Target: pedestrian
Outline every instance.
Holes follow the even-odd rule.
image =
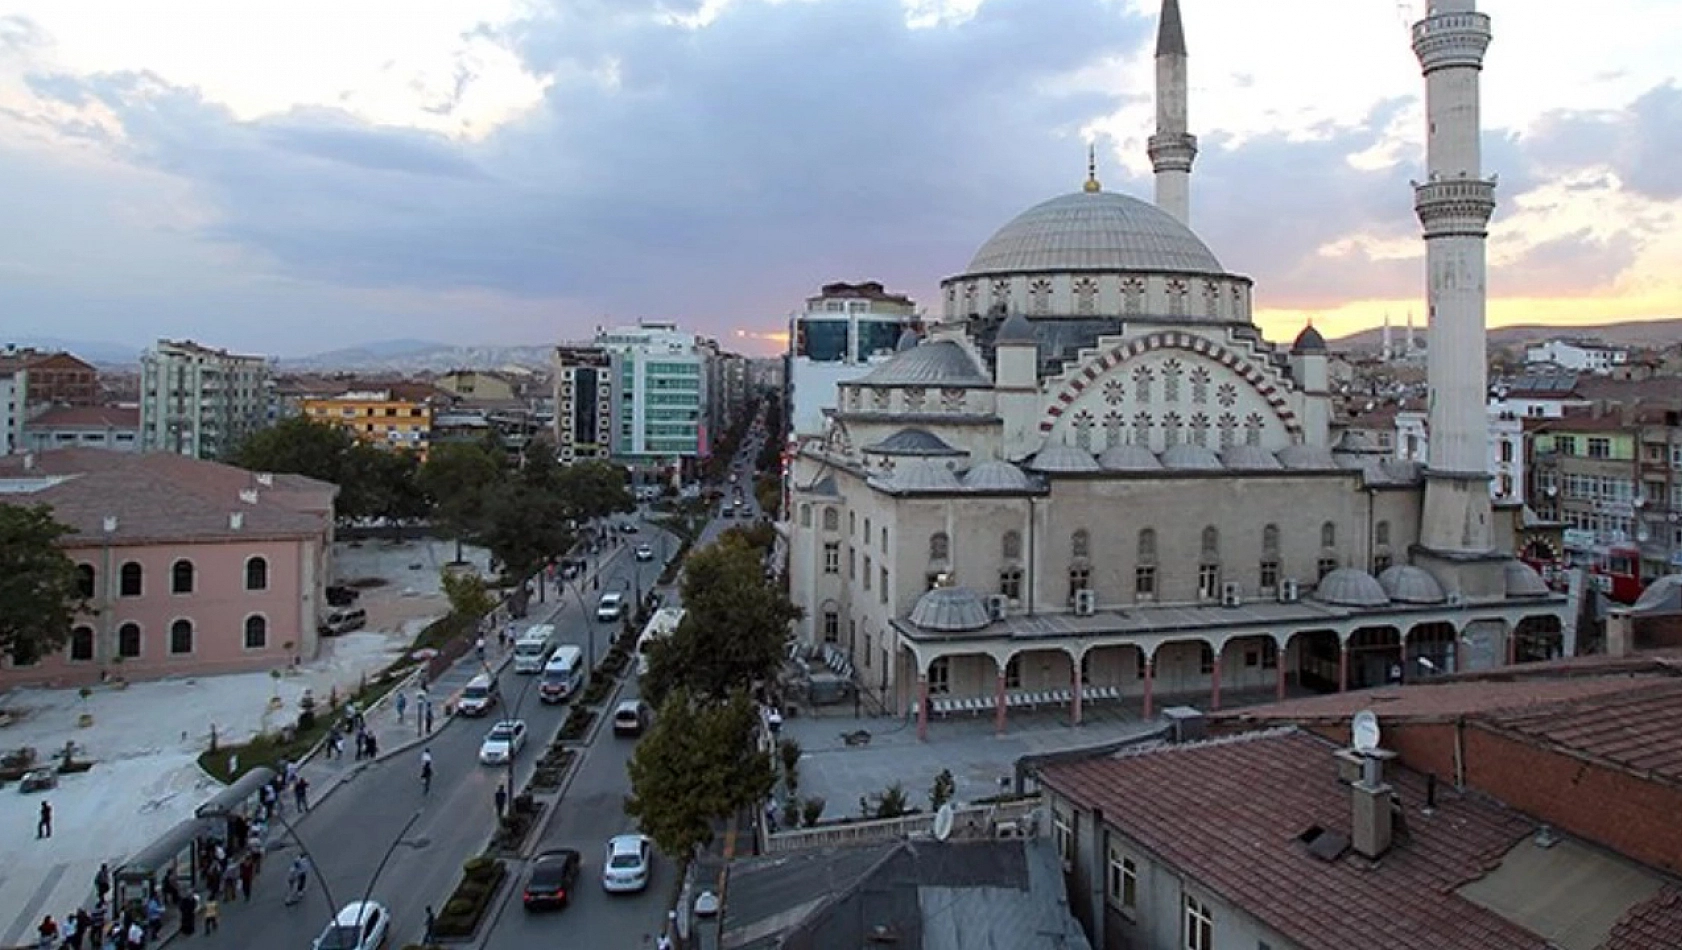
[[[506,789],[504,785],[499,784],[494,794],[494,799],[496,814],[499,819],[503,817],[507,802],[508,797]]]
[[[150,940],[156,940],[161,933],[163,921],[163,902],[154,894],[148,897],[145,906],[146,925]]]
[[[307,795],[309,787],[309,783],[304,776],[300,775],[297,780],[294,786],[295,797],[298,809],[300,813],[307,811],[309,807],[308,799]]]
[[[657,946],[657,950],[673,950],[673,944],[669,934],[662,932],[659,938]]]
[[[88,933],[91,940],[97,943],[105,927],[107,919],[107,906],[105,900],[101,899],[96,902],[94,910],[90,916]]]
[[[340,742],[340,732],[338,724],[336,722],[330,729],[324,747],[325,754],[328,759],[333,759],[338,751]]]
[[[93,936],[93,930],[90,916],[85,908],[78,908],[71,919],[74,929],[71,935],[71,944],[72,950],[81,950],[82,943],[86,940],[97,942],[97,937]],[[92,950],[100,950],[97,946]]]
[[[188,892],[181,895],[177,908],[180,920],[180,933],[187,936],[193,935],[196,929],[197,899],[193,893]]]
[[[207,936],[217,931],[219,927],[219,904],[214,894],[206,896],[203,909],[204,934]]]
[[[128,950],[144,950],[147,942],[147,930],[139,919],[131,919],[126,930],[126,938]]]
[[[331,737],[331,749],[332,757],[342,759],[344,741],[342,731],[341,733],[336,725],[334,731]]]
[[[296,762],[289,759],[284,761],[284,766],[282,788],[290,785],[296,780],[298,767]]]
[[[239,879],[238,866],[230,862],[223,869],[220,882],[221,900],[233,903],[238,897]]]
[[[485,638],[481,635],[476,639],[475,648],[477,657],[482,664],[485,659],[486,653]]]
[[[433,731],[434,719],[434,712],[432,704],[428,701],[425,710],[425,727],[424,731],[426,735],[430,735]]]
[[[425,909],[425,918],[422,943],[428,946],[432,945],[435,939],[435,933],[436,917],[433,909],[429,904]]]
[[[247,852],[239,864],[239,873],[242,896],[245,901],[250,902],[253,884],[256,872],[255,865],[257,859],[255,853]]]
[[[39,946],[45,950],[50,950],[56,942],[60,932],[59,926],[50,914],[45,916],[37,928],[39,939]]]
[[[404,718],[408,703],[406,693],[400,691],[395,701],[395,707],[399,724],[404,723]]]
[[[51,838],[52,834],[52,809],[50,803],[43,800],[40,806],[37,828],[37,839]]]
[[[100,900],[104,900],[109,892],[111,887],[110,871],[107,863],[102,863],[96,873],[95,882],[96,894]]]
[[[378,750],[378,746],[376,737],[372,732],[368,732],[366,738],[367,758],[370,760],[377,758]]]

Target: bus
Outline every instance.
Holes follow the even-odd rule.
[[[655,611],[637,640],[637,670],[638,676],[646,675],[649,663],[648,650],[655,641],[671,635],[677,628],[685,613],[682,608],[672,607],[663,607]]]

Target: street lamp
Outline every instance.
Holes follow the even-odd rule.
[[[399,846],[405,846],[420,850],[430,845],[430,839],[406,840],[406,836],[422,815],[422,811],[417,808],[386,850],[369,881],[361,901],[365,904],[371,897],[374,886],[394,853]],[[333,896],[320,863],[308,848],[298,831],[276,808],[271,813],[271,817],[280,822],[311,866],[318,884],[328,903],[329,914],[336,917],[339,907]]]

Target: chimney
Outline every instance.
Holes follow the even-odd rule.
[[[103,531],[108,534],[115,533],[119,525],[119,520],[117,516],[112,515],[108,515],[103,517],[102,527]]]
[[[243,526],[244,512],[232,512],[229,516],[229,529],[236,531],[241,530]]]
[[[1206,722],[1203,713],[1195,707],[1187,706],[1176,706],[1163,709],[1162,716],[1169,722],[1171,742],[1184,743],[1200,741],[1206,737]]]
[[[1384,762],[1396,755],[1388,750],[1374,750],[1363,755],[1361,779],[1352,785],[1352,805],[1351,844],[1355,852],[1371,860],[1377,860],[1391,847],[1393,831],[1393,820],[1391,798],[1393,788],[1384,781]]]
[[[35,463],[35,457],[34,452],[30,451],[23,454],[23,467],[25,471],[33,470]]]
[[[1626,610],[1614,610],[1609,613],[1605,623],[1606,639],[1606,652],[1609,657],[1628,657],[1634,652],[1635,647],[1632,615]]]
[[[242,489],[239,493],[239,497],[240,501],[246,504],[256,504],[258,500],[258,492],[254,489]]]

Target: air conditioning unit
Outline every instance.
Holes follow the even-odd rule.
[[[1233,582],[1224,582],[1221,587],[1221,606],[1229,608],[1241,606],[1242,602],[1242,592],[1240,584]]]
[[[1074,613],[1079,616],[1090,616],[1095,613],[1097,605],[1096,592],[1089,589],[1083,589],[1076,592],[1074,599]]]
[[[1007,615],[1009,607],[1009,598],[1001,594],[994,594],[987,597],[987,607],[989,616],[994,622],[1003,620]]]
[[[1282,580],[1278,592],[1278,598],[1280,603],[1294,603],[1300,600],[1301,593],[1299,581],[1293,578]]]

